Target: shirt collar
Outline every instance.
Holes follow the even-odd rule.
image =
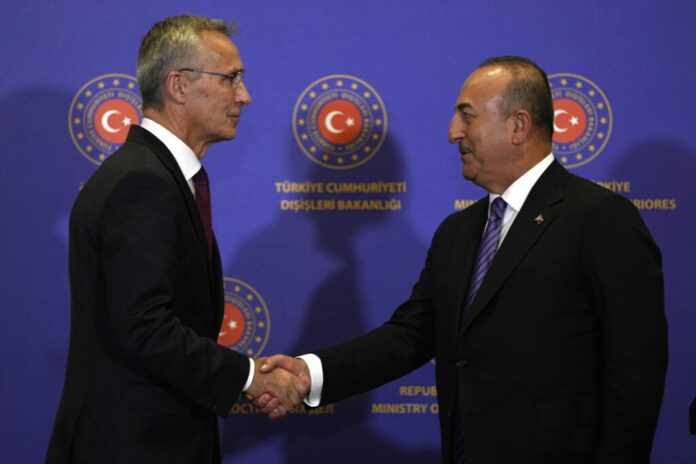
[[[550,153],[533,167],[511,184],[501,195],[489,193],[489,204],[493,202],[498,196],[502,196],[507,205],[519,213],[528,195],[532,188],[547,168],[552,164],[554,157],[552,153]]]
[[[142,118],[141,127],[149,131],[162,142],[173,155],[185,179],[190,183],[192,178],[201,168],[201,164],[192,149],[170,131],[158,123],[148,118]]]

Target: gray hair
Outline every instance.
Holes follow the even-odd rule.
[[[216,31],[228,36],[233,35],[236,30],[235,25],[221,20],[189,15],[168,17],[154,25],[143,38],[138,55],[136,75],[143,102],[143,108],[149,107],[162,108],[163,102],[161,91],[161,87],[168,73],[181,67],[198,67],[200,58],[200,32],[205,31]],[[198,78],[192,75],[192,79]]]

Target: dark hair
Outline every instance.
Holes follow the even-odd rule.
[[[536,63],[526,58],[514,56],[502,56],[487,59],[480,64],[479,68],[490,66],[500,66],[511,72],[512,78],[508,84],[502,96],[502,100],[499,107],[502,115],[509,118],[517,109],[526,109],[530,114],[535,125],[551,140],[553,135],[554,113],[551,93],[547,75]]]

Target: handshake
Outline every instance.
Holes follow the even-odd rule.
[[[244,397],[258,408],[271,419],[278,419],[294,408],[309,394],[311,383],[309,370],[304,360],[281,355],[256,359],[254,376],[251,385],[244,393]]]

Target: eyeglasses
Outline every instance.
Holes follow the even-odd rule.
[[[179,72],[186,71],[215,75],[222,76],[229,80],[233,85],[235,87],[237,87],[244,82],[244,70],[237,71],[231,74],[216,72],[195,69],[189,68],[183,68],[178,70]]]

